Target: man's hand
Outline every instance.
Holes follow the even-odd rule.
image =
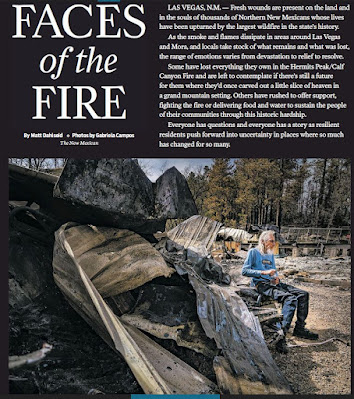
[[[261,271],[261,274],[264,275],[268,275],[273,276],[276,272],[276,270],[274,269],[271,269],[267,270]]]
[[[281,282],[280,281],[279,277],[275,277],[272,281],[273,284],[277,285]]]

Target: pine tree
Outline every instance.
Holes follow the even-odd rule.
[[[310,175],[310,165],[307,161],[307,159],[298,159],[295,163],[291,174],[287,182],[286,181],[282,199],[282,220],[282,224],[299,224],[303,225],[306,221],[306,203],[307,199],[306,182]]]
[[[213,164],[208,172],[208,190],[207,197],[205,200],[206,216],[224,223],[232,223],[232,219],[234,219],[235,214],[234,209],[235,187],[232,171],[232,165],[230,165],[230,160],[225,158],[218,158],[213,160]]]
[[[240,207],[239,212],[239,222],[242,224],[256,224],[275,223],[276,211],[278,208],[278,203],[282,193],[279,186],[279,182],[281,176],[279,164],[276,160],[262,158],[258,159],[250,158],[252,159],[240,159],[235,161],[236,168],[235,177],[237,182],[238,194],[236,200],[236,204]]]

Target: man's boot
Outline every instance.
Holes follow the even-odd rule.
[[[283,338],[278,341],[275,346],[277,352],[284,354],[286,354],[288,353],[288,349],[285,336]]]
[[[294,329],[293,334],[293,335],[297,337],[313,340],[317,340],[319,337],[317,333],[312,332],[303,326],[298,326],[297,323]]]
[[[277,331],[277,336],[274,342],[275,342],[275,345],[276,351],[283,354],[287,354],[288,353],[288,349],[286,341],[286,332],[282,329],[281,329]]]

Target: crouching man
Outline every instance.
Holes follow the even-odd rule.
[[[273,251],[275,244],[275,235],[273,231],[269,230],[263,232],[259,238],[258,247],[250,249],[242,269],[242,275],[252,277],[251,285],[256,286],[257,291],[262,295],[270,297],[282,304],[282,312],[283,316],[282,329],[280,332],[281,339],[277,342],[276,347],[279,352],[285,353],[287,352],[285,336],[289,329],[296,310],[297,308],[297,318],[295,327],[293,331],[293,335],[298,337],[315,340],[318,339],[318,334],[312,332],[305,328],[305,321],[308,315],[309,295],[307,292],[287,284],[280,282],[276,269]]]

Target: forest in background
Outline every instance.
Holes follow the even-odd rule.
[[[182,172],[186,178],[200,214],[221,222],[230,227],[247,228],[251,225],[273,224],[279,226],[290,226],[333,227],[350,225],[351,191],[351,165],[350,160],[341,158],[315,159],[297,159],[243,158],[236,159],[222,158],[215,158],[210,166],[196,167],[192,165],[185,168]],[[34,169],[46,171],[63,167],[65,160],[61,158],[11,158],[9,162]],[[151,165],[138,161],[148,176]]]
[[[351,190],[351,164],[349,159],[281,159],[259,158],[244,158],[232,160],[225,158],[213,159],[211,167],[200,168],[197,170],[185,171],[188,183],[196,202],[199,213],[222,222],[226,225],[245,228],[252,224],[273,224],[280,227],[285,225],[323,227],[350,226]]]

